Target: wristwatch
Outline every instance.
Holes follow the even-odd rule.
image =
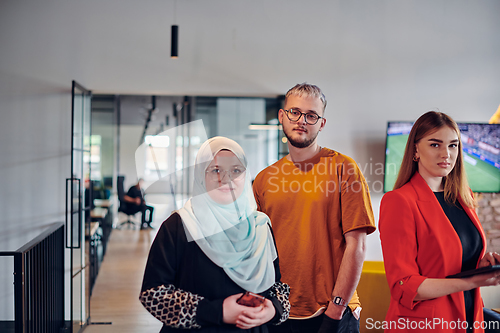
[[[348,304],[347,303],[343,298],[338,296],[334,296],[332,300],[333,303],[340,306],[347,307]]]

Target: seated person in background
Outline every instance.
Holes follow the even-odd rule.
[[[127,210],[130,214],[134,214],[138,212],[142,212],[141,225],[141,229],[152,228],[151,224],[152,220],[153,212],[154,208],[150,206],[146,205],[142,192],[141,188],[143,183],[143,179],[139,179],[138,183],[130,188],[127,193],[124,197],[125,203],[126,201]],[[150,212],[149,213],[146,219],[146,211]]]

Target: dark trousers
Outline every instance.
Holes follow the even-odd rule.
[[[150,206],[146,205],[142,205],[141,208],[142,211],[141,226],[148,225],[146,226],[151,226],[152,219],[153,215],[153,212],[154,208]]]
[[[326,315],[322,314],[322,315],[309,319],[290,319],[279,325],[268,325],[269,331],[271,333],[317,333]],[[359,333],[359,321],[353,315],[349,307],[347,307],[339,324],[337,332],[340,333]]]

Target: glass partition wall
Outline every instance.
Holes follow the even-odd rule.
[[[91,154],[90,158],[91,168],[91,179],[93,183],[93,199],[109,199],[113,191],[113,181],[116,177],[116,157],[117,133],[116,104],[116,98],[112,95],[94,95],[92,99],[92,113]]]
[[[89,213],[95,199],[111,199],[114,227],[121,223],[117,210],[119,205],[116,192],[116,176],[125,176],[125,191],[140,178],[144,179],[144,195],[148,204],[155,207],[154,222],[159,223],[168,217],[173,210],[180,208],[191,194],[195,158],[202,143],[208,138],[216,136],[227,136],[239,143],[246,152],[249,164],[248,168],[253,178],[261,170],[287,154],[287,147],[277,120],[278,111],[282,106],[283,97],[270,98],[256,97],[143,96],[128,95],[95,95],[74,82],[73,150],[71,187],[69,197],[75,199],[69,215],[69,234],[72,265],[71,284],[71,317],[73,332],[79,332],[90,319],[90,290],[85,257],[89,255],[84,240],[86,221],[90,219]],[[86,188],[90,200],[84,200]]]
[[[208,137],[223,136],[233,139],[241,145],[247,156],[251,176],[255,177],[262,169],[275,162],[282,157],[288,154],[286,140],[283,140],[283,135],[278,123],[278,112],[282,105],[282,97],[271,98],[227,97],[196,97],[195,119],[201,119],[207,131]]]
[[[277,115],[282,103],[282,98],[234,97],[134,96],[120,96],[120,108],[119,173],[125,176],[125,190],[136,183],[139,177],[144,179],[146,200],[161,194],[173,197],[172,207],[167,209],[166,214],[181,207],[189,196],[191,191],[194,160],[201,144],[208,138],[216,136],[225,136],[238,142],[246,152],[249,164],[248,168],[253,178],[264,168],[287,154],[286,141],[282,141],[282,135],[278,125]],[[162,203],[168,199],[161,198]]]
[[[91,129],[91,113],[90,108],[91,92],[73,80],[72,87],[72,139],[71,178],[67,179],[66,195],[67,199],[66,220],[66,245],[70,268],[66,282],[69,278],[69,293],[70,303],[69,318],[72,332],[80,332],[86,324],[89,314],[89,301],[87,271],[85,256],[85,222],[90,213],[90,205],[84,200],[90,177],[91,170],[90,165],[91,143],[90,137]]]

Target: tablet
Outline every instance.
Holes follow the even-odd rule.
[[[469,277],[474,275],[488,273],[496,271],[500,271],[500,265],[491,265],[489,266],[483,267],[458,273],[453,275],[447,276],[447,278],[462,278]]]

